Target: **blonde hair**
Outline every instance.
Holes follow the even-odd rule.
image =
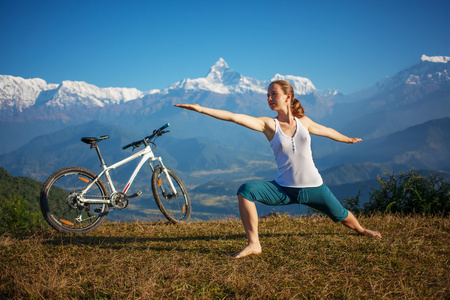
[[[305,114],[305,113],[304,109],[299,100],[295,98],[294,94],[294,90],[291,84],[288,82],[284,80],[278,80],[271,82],[271,84],[269,85],[277,84],[282,90],[286,95],[291,93],[292,98],[290,107],[291,111],[295,117],[300,118],[302,118]]]

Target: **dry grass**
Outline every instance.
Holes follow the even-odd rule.
[[[230,256],[246,244],[240,220],[198,222],[181,225],[173,225],[161,222],[143,223],[107,223],[91,234],[75,236],[59,234],[49,229],[43,229],[28,236],[18,237],[5,235],[0,237],[0,299],[159,299],[296,299],[312,298],[320,299],[448,299],[450,283],[449,265],[450,253],[450,222],[448,218],[439,218],[387,216],[362,217],[360,221],[368,228],[374,228],[382,232],[383,240],[374,240],[359,236],[325,218],[293,218],[282,216],[261,220],[260,226],[263,254],[234,261]]]

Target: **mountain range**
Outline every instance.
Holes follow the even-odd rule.
[[[8,112],[12,115],[18,115],[15,113],[26,113],[26,109],[42,107],[61,109],[103,107],[110,105],[116,105],[139,99],[149,95],[164,95],[180,93],[206,91],[221,94],[266,94],[269,83],[274,80],[281,79],[287,79],[292,83],[296,93],[300,95],[310,94],[317,91],[309,79],[295,76],[284,76],[277,74],[270,80],[261,81],[244,76],[229,67],[224,59],[220,58],[210,69],[206,77],[194,79],[188,78],[173,84],[164,90],[152,90],[143,92],[133,88],[100,88],[85,82],[75,81],[64,81],[60,84],[49,84],[41,79],[26,79],[5,75],[0,75],[0,110],[4,117]]]
[[[79,141],[82,136],[107,134],[112,137],[100,144],[107,163],[124,157],[121,146],[151,133],[154,129],[170,121],[172,133],[159,139],[157,153],[162,156],[167,165],[181,174],[194,196],[193,203],[197,211],[207,214],[213,211],[225,214],[235,210],[233,189],[247,179],[273,179],[275,168],[271,152],[263,135],[231,124],[173,107],[177,103],[193,103],[257,116],[272,115],[266,104],[266,88],[272,80],[283,79],[291,83],[308,116],[322,124],[330,126],[347,135],[362,137],[364,142],[354,145],[346,145],[313,136],[313,153],[326,183],[336,189],[342,197],[355,195],[360,187],[385,172],[407,171],[411,168],[432,171],[450,172],[448,154],[450,121],[450,78],[448,70],[448,57],[423,55],[418,63],[376,82],[373,86],[351,95],[345,95],[335,90],[317,90],[309,79],[298,76],[276,74],[269,80],[260,80],[246,77],[230,68],[222,57],[213,65],[205,77],[182,80],[162,90],[139,91],[133,88],[102,88],[83,82],[64,81],[59,84],[46,83],[43,79],[28,79],[0,74],[0,136],[3,142],[0,146],[0,165],[13,175],[30,177],[42,181],[57,169],[70,165],[80,165],[98,171],[97,157]],[[148,177],[135,184],[146,186]],[[139,211],[139,205],[135,204],[135,213]]]

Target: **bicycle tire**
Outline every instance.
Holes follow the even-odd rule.
[[[60,232],[65,233],[86,233],[94,230],[99,227],[106,218],[109,211],[109,204],[81,204],[75,200],[78,192],[82,190],[98,176],[95,173],[87,169],[79,167],[68,167],[59,170],[52,174],[46,181],[41,189],[40,200],[40,206],[42,214],[51,227]],[[99,178],[95,185],[88,191],[89,197],[95,197],[103,199],[109,198],[109,192],[104,182]],[[76,219],[80,214],[83,209],[82,216],[84,220],[80,221]]]
[[[167,171],[178,193],[175,197],[172,192],[167,193],[164,191],[170,191],[171,189],[165,175],[160,166],[154,170],[152,177],[152,190],[156,202],[163,215],[172,223],[181,223],[185,222],[190,218],[191,212],[191,204],[189,196],[183,183],[179,177],[171,170],[166,168]]]

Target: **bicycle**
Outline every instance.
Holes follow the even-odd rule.
[[[58,170],[48,178],[41,189],[40,200],[40,207],[43,215],[47,222],[56,230],[65,233],[85,233],[97,229],[105,220],[110,209],[125,209],[129,203],[129,199],[139,196],[142,192],[141,190],[130,196],[126,194],[144,163],[148,162],[152,172],[151,182],[153,195],[156,202],[163,215],[172,223],[186,222],[190,218],[191,210],[191,204],[189,196],[181,179],[171,170],[165,167],[161,157],[156,157],[151,146],[158,137],[170,131],[164,131],[169,125],[168,123],[155,131],[151,135],[122,147],[123,151],[131,146],[133,150],[144,144],[144,149],[114,164],[107,166],[101,154],[98,143],[110,137],[106,135],[98,137],[84,137],[80,140],[96,150],[103,169],[98,175],[88,169],[80,167],[69,167]],[[109,172],[140,157],[142,157],[122,191],[117,191]],[[106,178],[107,186],[102,179],[102,175]]]

